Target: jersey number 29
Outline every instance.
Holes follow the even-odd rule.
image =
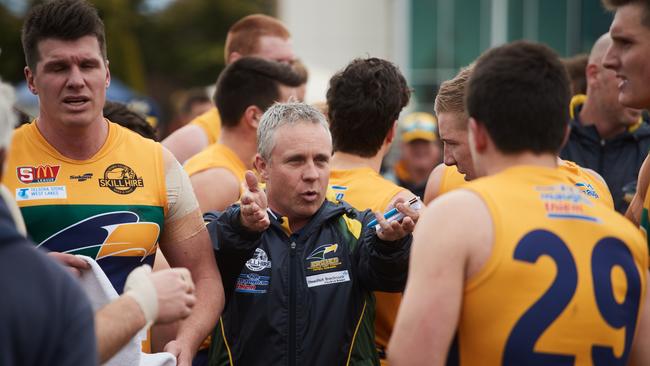
[[[510,334],[505,347],[503,358],[503,365],[511,366],[516,365],[542,365],[573,366],[575,361],[575,355],[538,352],[533,351],[537,340],[564,310],[573,297],[578,283],[578,274],[575,261],[568,247],[557,235],[545,230],[535,230],[524,236],[515,249],[514,256],[516,260],[534,263],[543,255],[549,256],[556,264],[557,274],[551,286],[536,303],[531,306],[517,322]],[[618,359],[614,353],[612,347],[594,344],[591,349],[593,366],[614,365],[626,365],[637,321],[641,292],[641,279],[630,250],[621,240],[613,237],[607,237],[600,240],[594,247],[591,257],[592,277],[595,301],[603,319],[614,329],[625,328],[625,342],[623,354]],[[611,272],[614,266],[619,266],[624,272],[627,283],[627,289],[624,301],[620,304],[614,296]]]

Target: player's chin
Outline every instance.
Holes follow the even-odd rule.
[[[73,127],[73,126],[78,127],[82,127],[87,126],[93,123],[98,118],[95,118],[95,114],[90,111],[73,112],[67,111],[63,114],[65,119],[66,125]]]

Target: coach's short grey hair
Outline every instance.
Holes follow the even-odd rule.
[[[320,124],[327,132],[331,141],[331,135],[329,131],[329,126],[325,117],[319,110],[309,104],[294,102],[288,103],[276,103],[269,108],[263,115],[259,124],[257,132],[257,151],[264,160],[269,160],[275,144],[275,134],[276,130],[285,125],[291,125],[299,123],[309,123]]]
[[[6,149],[9,144],[13,130],[17,122],[17,117],[12,109],[15,102],[15,95],[12,87],[0,80],[0,149]]]

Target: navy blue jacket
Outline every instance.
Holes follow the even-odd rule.
[[[225,344],[214,341],[211,353],[211,365],[229,365],[231,357],[235,365],[379,365],[374,343],[374,298],[372,291],[398,292],[403,290],[406,281],[411,235],[395,242],[383,242],[367,224],[375,217],[370,211],[358,212],[346,203],[325,201],[309,223],[296,233],[288,233],[281,219],[271,218],[271,226],[262,233],[248,232],[239,223],[239,205],[232,206],[208,226],[215,247],[227,298],[227,305],[215,335],[225,335]]]
[[[20,365],[25,366],[90,366],[98,364],[94,326],[93,312],[85,293],[63,267],[35,248],[35,246],[17,232],[12,219],[2,198],[0,198],[0,293],[2,297],[0,304],[0,366]]]

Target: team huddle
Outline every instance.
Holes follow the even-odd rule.
[[[103,22],[87,0],[57,0],[32,8],[21,30],[28,87],[40,99],[39,116],[14,130],[13,95],[6,84],[0,85],[0,254],[0,270],[4,274],[0,365],[650,365],[649,241],[650,163],[642,163],[635,194],[624,217],[615,210],[628,205],[601,175],[566,158],[578,151],[563,148],[576,127],[569,125],[572,93],[568,74],[557,54],[545,45],[520,40],[490,49],[439,88],[435,102],[439,137],[444,146],[444,162],[432,170],[425,187],[415,193],[379,175],[382,161],[398,136],[397,120],[411,98],[407,80],[393,63],[377,58],[355,59],[331,78],[324,107],[301,103],[306,76],[296,66],[288,30],[276,19],[262,15],[248,15],[229,28],[225,49],[226,66],[217,79],[213,107],[160,143],[128,129],[121,116],[108,118],[104,109],[110,77]],[[650,4],[647,0],[603,0],[616,13],[609,32],[594,45],[591,60],[617,91],[618,108],[650,109]],[[424,123],[410,129],[413,139],[435,140],[433,129]],[[588,92],[583,112],[597,111],[598,91]],[[105,290],[111,295],[99,302],[98,294]]]

